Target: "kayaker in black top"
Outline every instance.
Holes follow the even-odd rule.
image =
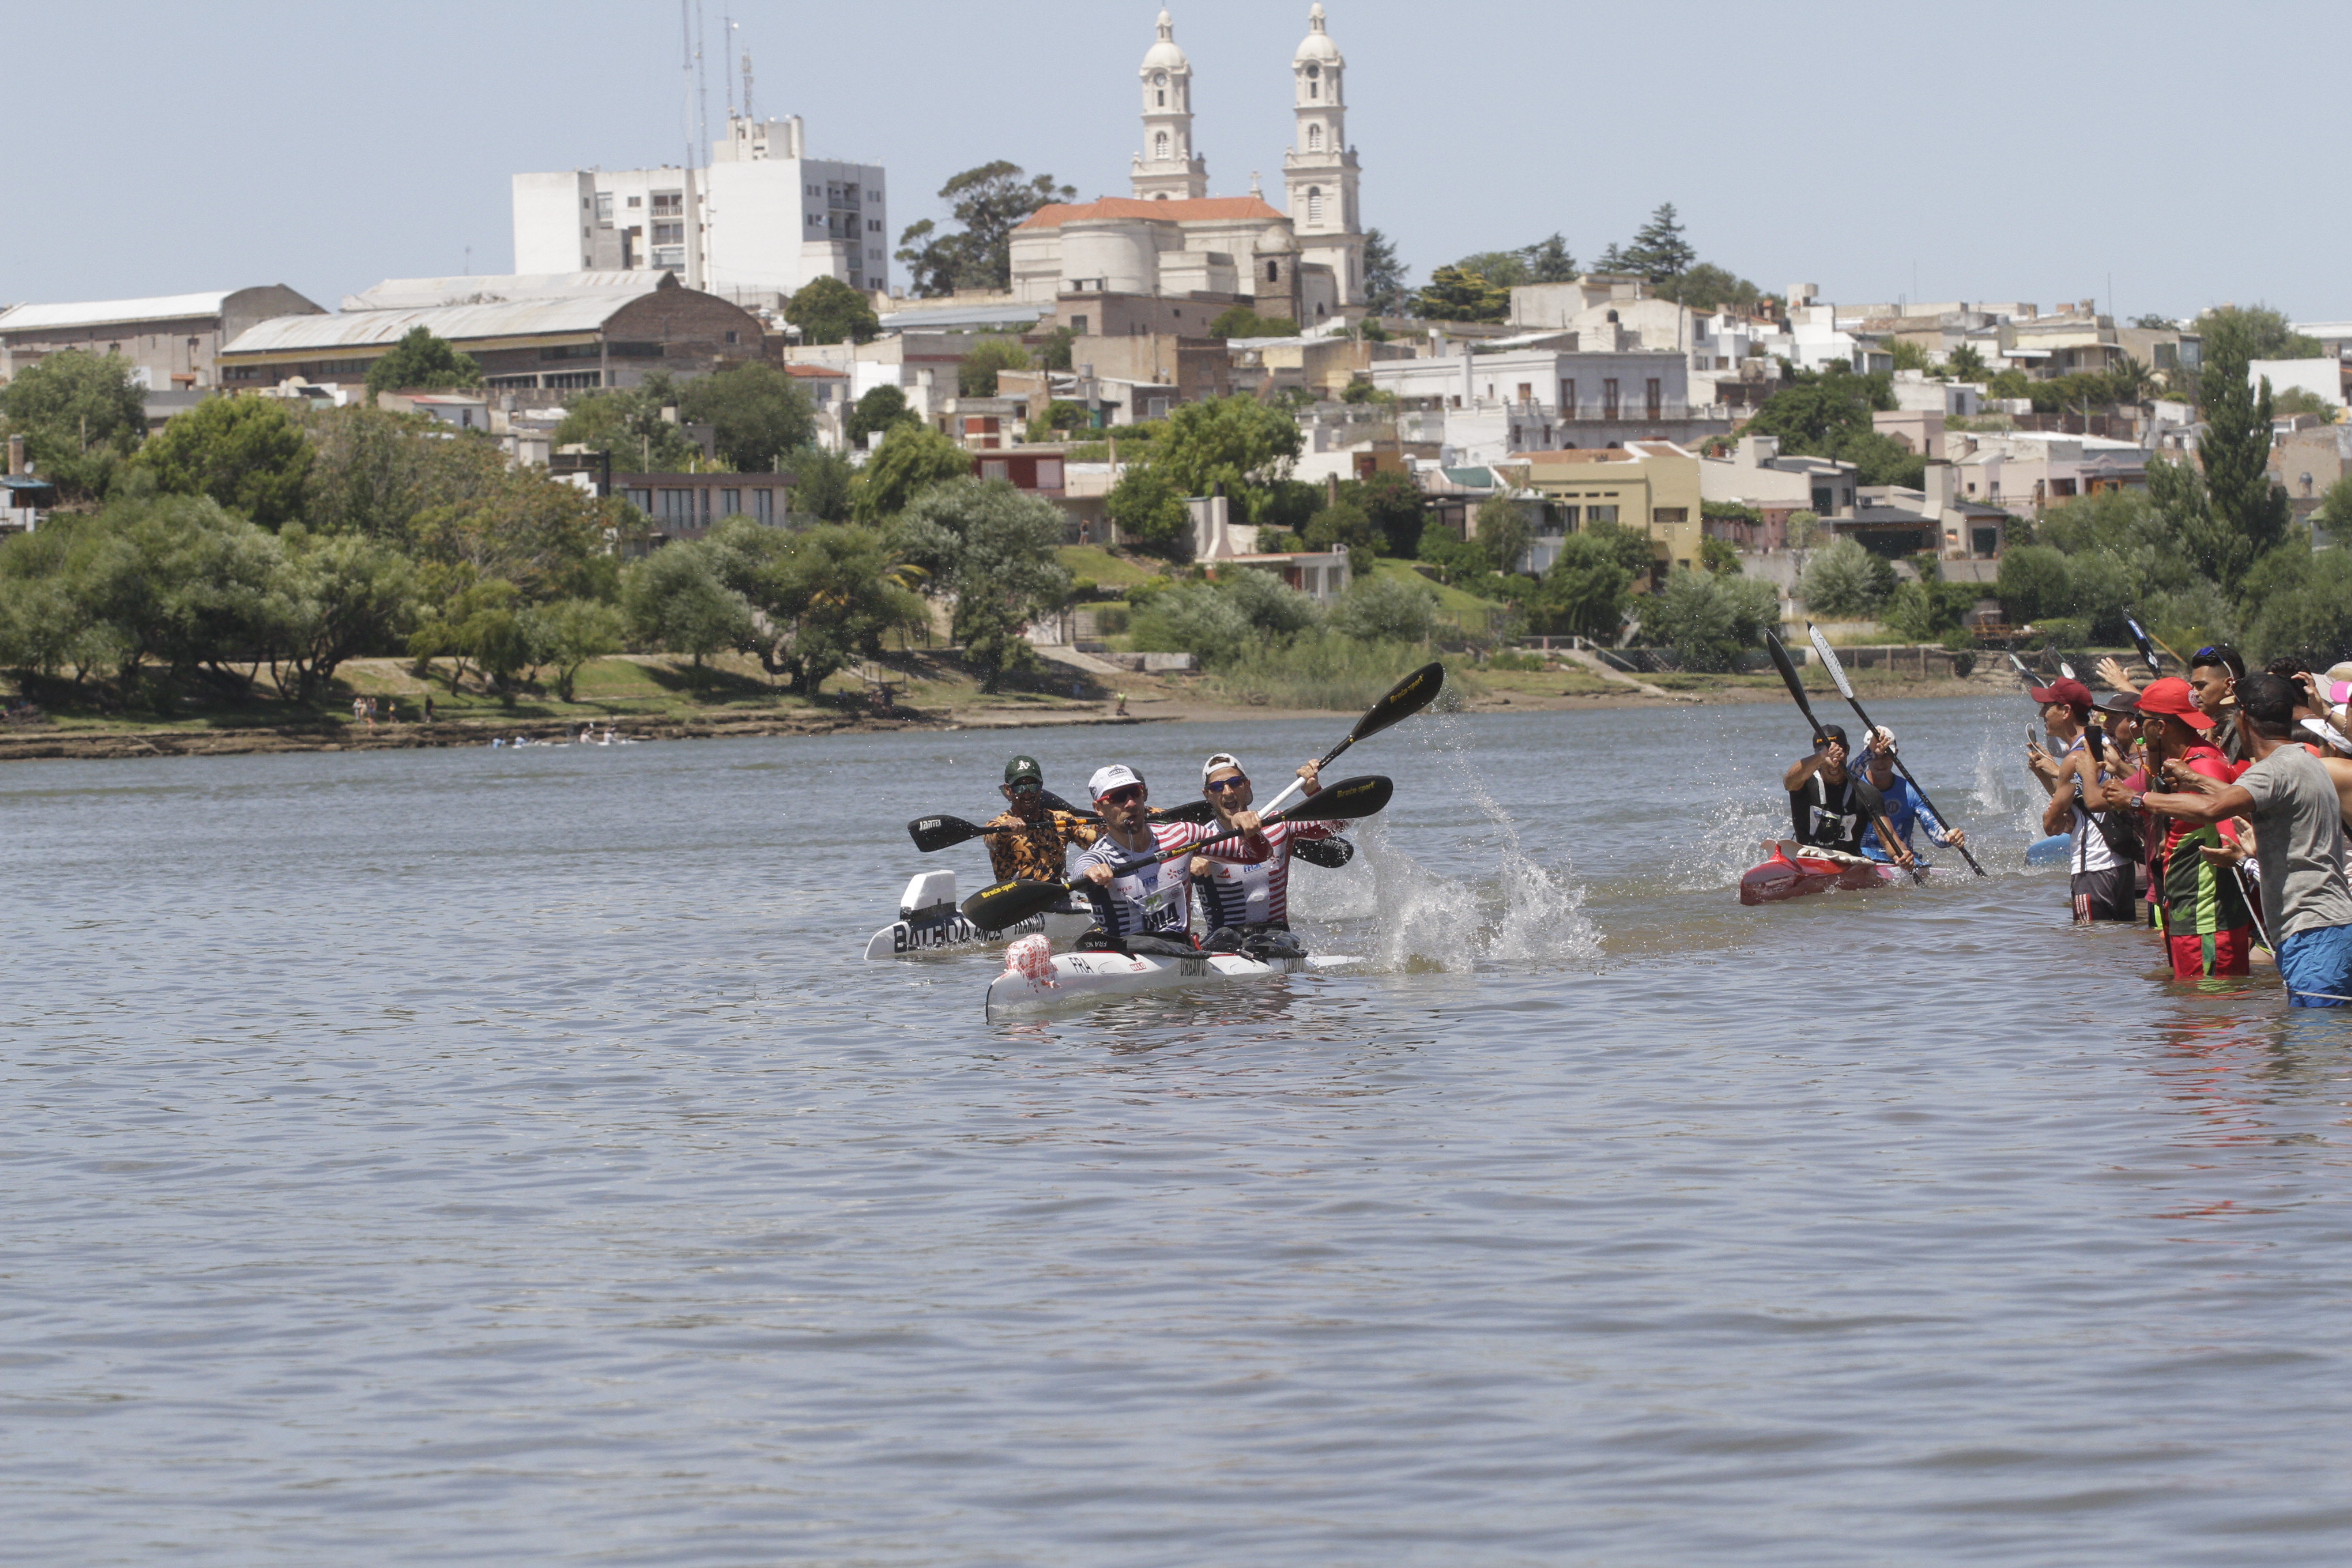
[[[1869,825],[1868,813],[1854,796],[1853,781],[1846,766],[1850,746],[1845,731],[1838,725],[1823,726],[1826,742],[1811,755],[1792,764],[1784,774],[1784,786],[1789,794],[1793,832],[1798,843],[1859,855],[1861,837]]]

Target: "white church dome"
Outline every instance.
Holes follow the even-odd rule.
[[[1313,61],[1337,64],[1341,62],[1340,51],[1326,32],[1326,15],[1318,0],[1310,12],[1310,33],[1299,47],[1294,63],[1303,63]]]
[[[1169,12],[1162,10],[1158,20],[1158,40],[1148,52],[1142,63],[1142,68],[1148,71],[1157,69],[1179,70],[1189,68],[1188,57],[1173,39],[1172,19]]]

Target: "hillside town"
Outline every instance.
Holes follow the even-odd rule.
[[[0,530],[26,536],[202,497],[205,528],[258,528],[289,572],[336,535],[363,536],[403,586],[316,654],[317,633],[240,624],[207,647],[89,607],[60,630],[23,604],[0,619],[0,662],[48,678],[294,667],[320,691],[343,658],[407,652],[490,685],[625,648],[752,658],[810,694],[912,636],[964,651],[988,685],[1050,658],[1085,680],[1142,666],[1211,669],[1316,637],[1578,654],[1618,670],[1739,668],[1763,628],[1822,620],[1853,640],[1970,652],[2024,637],[2083,647],[2116,642],[2132,615],[2179,646],[2225,637],[2330,658],[2350,643],[2336,532],[2352,522],[2351,321],[2293,321],[2256,305],[2125,321],[2099,300],[1833,300],[1810,282],[1764,289],[1698,254],[1669,201],[1636,236],[1580,264],[1561,236],[1434,266],[1419,284],[1370,218],[1382,194],[1349,138],[1348,58],[1319,3],[1287,65],[1291,144],[1242,151],[1194,121],[1192,66],[1167,11],[1143,47],[1130,188],[1090,196],[1006,162],[975,166],[938,193],[938,216],[896,226],[886,168],[816,155],[828,129],[754,114],[750,69],[699,164],[513,174],[511,273],[382,279],[328,304],[264,281],[141,300],[25,301],[0,310],[0,406],[10,437]],[[421,458],[404,508],[358,478],[367,436],[463,444],[472,467]],[[519,509],[575,557],[555,566],[502,520]],[[6,591],[66,569],[69,551],[0,575]]]

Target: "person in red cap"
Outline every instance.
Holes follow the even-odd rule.
[[[2167,815],[2159,840],[2147,826],[2151,845],[2149,895],[2178,980],[2249,973],[2255,916],[2223,848],[2225,830],[2233,843],[2235,829]],[[2147,757],[2147,769],[2126,780],[2106,782],[2100,795],[2107,810],[2144,810],[2140,798],[2161,776],[2166,763],[2177,762],[2191,772],[2223,786],[2231,783],[2239,771],[2209,742],[2215,719],[2200,709],[2187,680],[2166,677],[2141,690],[2138,704]]]
[[[2054,744],[2054,752],[2030,747],[2027,764],[2047,792],[2054,794],[2064,758],[2084,747],[2084,734],[2095,700],[2090,690],[2077,679],[2066,677],[2045,688],[2032,689],[2028,694],[2040,705],[2045,733]]]

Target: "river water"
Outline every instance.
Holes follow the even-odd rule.
[[[1807,737],[1781,707],[1424,718],[1359,747],[1337,771],[1392,773],[1399,799],[1345,872],[1301,868],[1294,900],[1319,950],[1364,955],[1358,971],[987,1024],[988,953],[867,964],[856,956],[914,870],[946,862],[980,885],[976,851],[915,857],[900,824],[920,812],[984,813],[1007,752],[1033,746],[1064,793],[1117,757],[1180,795],[1207,750],[1232,746],[1266,780],[1338,737],[1320,722],[20,765],[0,775],[13,852],[0,1270],[0,1495],[10,1563],[1386,1564],[2297,1563],[2351,1560],[2350,1019],[2285,1012],[2273,985],[2174,988],[2144,935],[2068,928],[2062,872],[2027,871],[2021,700],[1886,704],[1923,783],[1978,833],[1991,878],[1742,910],[1730,884],[1785,819],[1772,777]]]

